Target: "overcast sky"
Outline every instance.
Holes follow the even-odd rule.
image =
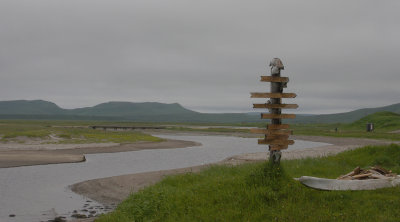
[[[300,107],[295,113],[331,113],[349,111],[360,108],[384,106],[400,102],[400,0],[379,1],[373,0],[292,1],[178,0],[125,0],[0,0],[0,100],[31,99],[41,99],[51,101],[64,108],[73,108],[91,106],[104,102],[115,101],[181,103],[184,107],[203,112],[251,112],[252,102],[264,103],[264,99],[250,99],[250,92],[269,92],[269,83],[260,82],[260,75],[269,75],[269,61],[275,57],[281,58],[286,69],[281,74],[290,78],[286,92],[295,92],[298,96],[294,99],[285,99],[284,103],[297,103]]]

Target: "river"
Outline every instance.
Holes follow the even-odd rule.
[[[234,155],[266,151],[266,146],[257,145],[257,138],[243,138],[223,136],[186,136],[156,135],[165,138],[200,142],[202,146],[174,149],[163,149],[145,150],[117,153],[86,154],[86,162],[62,164],[42,165],[7,168],[0,168],[0,222],[48,221],[56,216],[62,216],[69,217],[75,209],[79,212],[86,203],[86,208],[93,208],[98,212],[102,212],[102,205],[74,193],[67,187],[72,184],[87,180],[128,174],[173,169],[217,162]],[[329,144],[297,140],[294,145],[289,147],[290,150],[323,146]]]

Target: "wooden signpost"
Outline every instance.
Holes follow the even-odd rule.
[[[270,162],[278,164],[280,163],[281,154],[280,150],[288,148],[288,145],[294,144],[294,140],[289,140],[289,135],[293,134],[289,128],[289,124],[282,124],[282,119],[291,119],[295,118],[295,114],[282,114],[280,109],[294,109],[298,108],[298,104],[282,104],[282,98],[296,98],[296,93],[283,93],[283,88],[286,88],[290,78],[280,76],[280,70],[284,69],[282,62],[279,58],[275,58],[270,62],[271,72],[271,76],[261,76],[261,82],[271,82],[271,88],[270,93],[261,93],[257,92],[251,93],[251,98],[270,98],[265,104],[253,104],[253,108],[261,108],[268,109],[270,113],[261,113],[261,119],[271,119],[271,124],[267,124],[266,129],[251,129],[253,133],[265,134],[264,138],[258,140],[258,144],[265,144],[269,145],[270,157]]]

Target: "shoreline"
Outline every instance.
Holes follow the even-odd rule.
[[[269,152],[259,152],[257,153],[249,153],[230,157],[218,162],[211,164],[168,170],[164,170],[141,173],[130,174],[104,178],[95,179],[81,182],[69,186],[72,191],[78,194],[89,198],[103,204],[117,204],[128,197],[130,194],[138,191],[145,187],[152,185],[162,180],[165,176],[184,173],[197,172],[212,165],[238,165],[244,163],[266,161],[269,157]],[[318,136],[292,136],[293,139],[328,143],[332,145],[311,148],[307,148],[302,150],[287,150],[283,151],[282,159],[296,159],[312,157],[321,157],[336,154],[348,150],[356,149],[368,145],[377,145],[390,144],[393,142],[368,139],[352,138],[338,138]]]
[[[189,141],[169,139],[165,139],[161,142],[141,142],[122,144],[115,143],[113,144],[64,144],[11,144],[8,147],[6,143],[0,144],[0,167],[14,167],[32,165],[81,162],[86,160],[84,154],[105,153],[124,152],[149,149],[165,149],[191,147],[201,145],[200,143]],[[109,177],[105,178],[99,178],[81,182],[71,185],[65,184],[67,189],[80,195],[84,198],[88,198],[98,203],[108,210],[113,210],[117,205],[131,194],[160,181],[169,175],[188,173],[195,173],[214,165],[228,165],[232,166],[245,163],[265,161],[269,158],[269,152],[265,149],[266,152],[251,153],[241,154],[229,157],[223,160],[203,165],[174,169],[121,175]],[[292,139],[327,143],[333,145],[320,145],[321,147],[310,148],[299,150],[284,149],[282,159],[291,159],[332,155],[347,150],[356,148],[367,145],[377,145],[395,143],[400,143],[398,142],[354,138],[340,138],[316,136],[291,136]],[[209,136],[240,137],[250,137],[255,138],[253,134],[242,133],[238,134],[220,133],[216,134],[212,133],[204,133],[190,132],[174,133],[152,132],[152,134],[163,135]],[[91,217],[83,220],[79,219],[69,218],[68,221],[85,222],[93,221],[95,217]],[[82,211],[91,210],[84,207]]]

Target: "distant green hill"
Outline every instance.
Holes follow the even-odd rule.
[[[373,123],[375,129],[388,130],[395,130],[400,129],[400,114],[385,111],[383,112],[378,112],[364,117],[350,124],[351,127],[360,128],[365,128],[367,123]]]
[[[260,121],[259,115],[254,115],[238,113],[216,114],[199,113],[185,108],[178,103],[168,104],[153,102],[136,103],[128,102],[110,102],[104,103],[91,107],[72,109],[62,109],[53,103],[41,100],[35,100],[31,101],[25,100],[19,100],[15,101],[6,101],[0,102],[0,119],[25,119],[80,120],[95,120],[118,121],[156,122],[188,122],[211,123],[229,123],[252,122],[256,122]]]
[[[65,110],[59,107],[55,104],[51,102],[40,100],[15,100],[13,101],[0,101],[0,114],[5,115],[9,114],[18,115],[57,115],[64,114]]]
[[[316,115],[308,116],[298,116],[296,119],[287,121],[290,123],[351,123],[360,119],[368,115],[378,112],[386,111],[400,114],[400,103],[382,107],[372,108],[368,108],[360,109],[349,112],[333,114]]]
[[[76,115],[93,116],[115,116],[126,117],[141,116],[164,115],[178,115],[197,114],[197,112],[184,108],[180,104],[176,103],[171,104],[167,104],[152,102],[139,103],[125,102],[109,102],[107,103],[103,103],[92,107],[84,108],[80,108],[71,110],[67,110],[66,114]]]

